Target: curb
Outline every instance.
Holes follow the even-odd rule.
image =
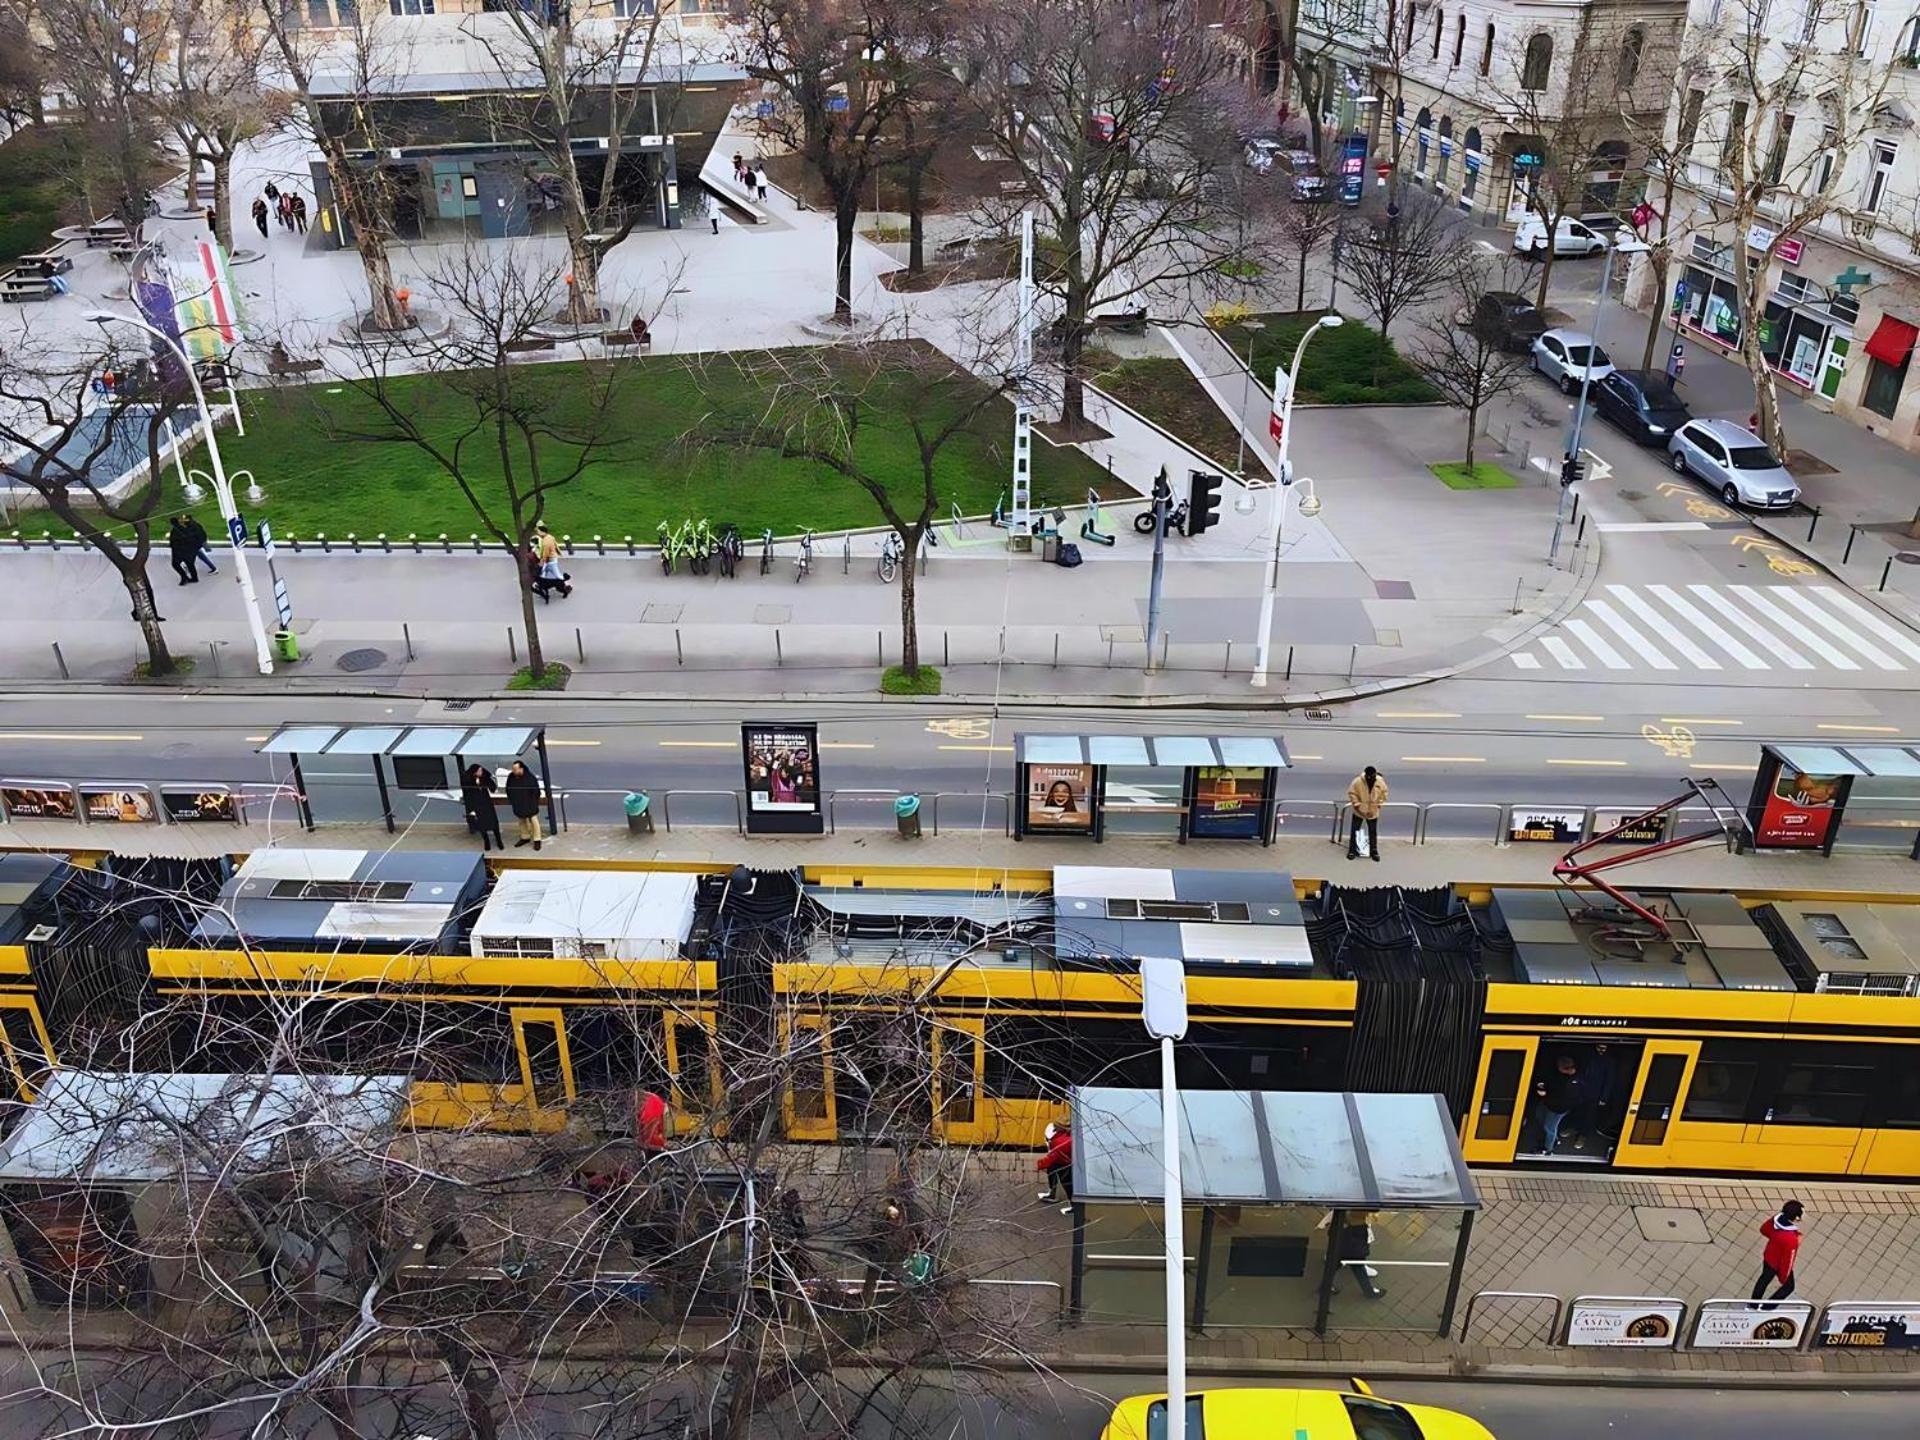
[[[1772,516],[1754,515],[1747,520],[1751,527],[1788,548],[1802,559],[1814,565],[1829,579],[1897,624],[1910,629],[1916,626],[1915,618],[1888,605],[1877,590],[1863,588],[1850,580],[1834,567],[1833,563],[1813,551],[1804,540],[1797,540],[1772,528],[1778,522]]]

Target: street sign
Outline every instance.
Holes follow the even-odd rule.
[[[287,585],[284,579],[276,578],[274,582],[274,598],[281,628],[287,628],[292,624],[293,612]]]
[[[1797,238],[1789,238],[1778,241],[1774,248],[1774,255],[1785,264],[1798,264],[1804,253],[1804,242]]]
[[[270,558],[275,554],[275,548],[272,533],[269,522],[261,521],[256,528],[256,534],[259,547],[266,556]]]
[[[228,518],[227,527],[230,539],[235,549],[245,548],[246,540],[246,524],[243,517],[237,512]]]

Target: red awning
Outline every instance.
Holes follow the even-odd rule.
[[[1882,316],[1877,328],[1865,348],[1868,355],[1891,367],[1899,367],[1905,364],[1916,343],[1920,338],[1920,328],[1889,316]]]

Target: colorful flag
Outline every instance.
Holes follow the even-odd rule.
[[[226,254],[216,242],[204,238],[196,242],[192,256],[174,285],[176,318],[179,334],[195,361],[224,360],[232,347],[240,341],[239,317]]]

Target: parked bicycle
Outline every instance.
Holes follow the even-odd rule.
[[[689,522],[684,522],[678,527],[670,527],[665,520],[658,522],[657,533],[663,575],[671,576],[676,561],[688,555]]]
[[[710,573],[713,554],[718,541],[706,518],[690,522],[687,550],[689,567],[693,573],[703,575]]]
[[[813,532],[809,529],[803,533],[795,563],[796,568],[795,575],[796,583],[805,579],[811,568],[813,561],[814,541]]]
[[[903,545],[897,532],[889,531],[884,540],[878,563],[878,574],[883,583],[891,583],[895,580],[900,562],[904,553]]]
[[[774,561],[774,535],[771,526],[763,529],[762,540],[762,549],[760,559],[760,574],[764,576],[770,572]]]
[[[736,525],[730,521],[722,526],[716,546],[716,552],[723,577],[734,578],[743,550],[742,538]]]

